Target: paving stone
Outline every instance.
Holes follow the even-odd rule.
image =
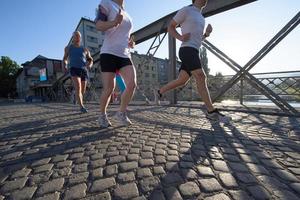
[[[153,176],[149,168],[138,168],[137,171],[137,176],[138,178],[142,178],[146,177]]]
[[[138,163],[134,161],[132,162],[121,163],[119,166],[121,171],[123,172],[130,171],[134,170],[138,168]]]
[[[51,159],[52,158],[43,158],[45,159],[41,159],[36,161],[31,164],[32,167],[35,167],[43,165],[48,164]]]
[[[69,200],[78,199],[82,198],[86,196],[86,193],[87,187],[85,183],[84,183],[77,185],[73,186],[67,190],[65,191],[64,198],[65,200]]]
[[[218,194],[204,198],[204,200],[230,200],[230,198],[228,197],[229,196],[223,193],[219,194]]]
[[[90,158],[86,156],[86,157],[77,158],[74,163],[79,164],[85,163],[89,163],[90,159]]]
[[[185,198],[190,198],[194,196],[196,196],[200,194],[200,190],[198,185],[194,182],[186,182],[188,183],[181,184],[179,187],[179,189],[184,199]]]
[[[55,192],[55,193],[45,195],[41,197],[36,198],[36,200],[59,200],[60,198],[60,193],[59,192]]]
[[[104,159],[97,159],[99,160],[94,160],[90,162],[91,169],[92,167],[93,169],[105,166],[106,162],[106,160]]]
[[[135,176],[134,172],[129,172],[125,173],[122,173],[118,174],[118,182],[123,183],[135,181]]]
[[[1,194],[3,194],[13,191],[20,189],[22,189],[25,185],[28,179],[27,177],[23,178],[20,178],[12,181],[8,181],[4,182],[4,183],[1,188],[0,190]]]
[[[287,200],[293,200],[300,199],[298,196],[291,192],[287,190],[281,190],[279,191],[273,191],[274,195],[275,196],[279,199],[284,200],[282,199]]]
[[[299,195],[300,193],[300,183],[293,183],[291,184],[290,185],[292,189],[293,187],[293,190],[297,192]]]
[[[73,174],[70,176],[68,181],[70,185],[72,185],[82,183],[87,181],[89,174],[89,172],[82,172],[84,173]]]
[[[109,164],[115,164],[119,163],[124,162],[126,161],[126,157],[124,156],[113,156],[115,157],[110,157],[107,162]]]
[[[206,177],[213,177],[215,176],[211,168],[209,167],[201,166],[197,166],[197,169],[200,175]]]
[[[182,171],[181,169],[181,174],[184,179],[190,180],[194,180],[198,178],[198,176],[196,172],[192,169],[183,169]]]
[[[174,187],[169,187],[167,188],[164,189],[165,196],[166,194],[166,199],[171,200],[181,200],[183,199],[181,195],[178,190]]]
[[[274,170],[274,171],[281,179],[292,182],[299,182],[299,179],[295,178],[297,177],[295,176],[291,173],[287,171],[278,169],[279,170]]]
[[[71,167],[72,165],[72,161],[70,160],[66,160],[61,162],[56,163],[56,167],[59,168]]]
[[[247,190],[249,190],[249,191],[254,198],[259,200],[262,199],[270,199],[270,194],[268,193],[266,189],[260,186],[256,185],[257,186],[249,186],[248,185]]]
[[[50,178],[53,172],[51,171],[49,172],[45,172],[37,174],[33,174],[35,175],[30,176],[28,181],[30,186],[37,185],[48,181]]]
[[[167,173],[169,174],[165,174],[167,175],[163,177],[163,184],[167,186],[176,186],[182,184],[184,181],[181,176],[177,173]]]
[[[139,155],[137,154],[128,154],[127,157],[128,161],[138,161],[139,159]]]
[[[230,191],[229,192],[230,196],[235,200],[253,200],[253,198],[252,198],[244,191],[240,190],[236,191],[237,190],[232,190]]]
[[[26,177],[29,175],[32,170],[27,168],[25,168],[20,170],[19,170],[14,173],[11,177],[12,179]]]
[[[195,166],[193,162],[184,162],[182,160],[179,164],[180,167],[186,169],[190,169],[194,167]]]
[[[155,152],[153,152],[157,155],[161,155],[164,156],[166,154],[165,150],[161,149],[155,149]]]
[[[33,195],[35,192],[37,188],[38,187],[24,187],[23,189],[12,192],[12,194],[10,196],[11,199],[18,200],[23,200],[32,199]]]
[[[170,162],[178,162],[179,161],[179,157],[177,156],[167,156],[167,161]]]
[[[235,179],[232,174],[228,173],[221,173],[220,172],[219,177],[223,185],[227,188],[237,188],[238,186],[238,185]]]
[[[104,155],[103,157],[103,154],[99,153],[95,153],[97,154],[94,154],[90,156],[91,160],[94,160],[92,161],[96,160],[103,159]]]
[[[256,183],[257,181],[256,179],[252,174],[248,173],[235,173],[235,177],[240,181],[247,184]]]
[[[155,190],[157,191],[154,191],[150,194],[149,199],[150,200],[165,200],[165,198],[163,192],[159,190]]]
[[[146,193],[153,190],[154,189],[161,189],[161,186],[159,178],[155,177],[150,177],[142,179],[139,183],[140,183],[140,187],[142,191],[142,192]]]
[[[201,188],[204,192],[214,192],[221,191],[223,189],[219,183],[215,178],[211,178],[207,179],[199,179],[199,181]]]
[[[166,169],[167,171],[178,172],[179,170],[179,168],[178,163],[174,162],[169,162],[167,163],[166,164]]]
[[[93,180],[94,179],[97,179],[103,177],[103,168],[98,168],[96,169],[95,169],[91,171],[92,175]]]
[[[257,179],[262,182],[265,187],[265,188],[273,190],[278,189],[276,190],[286,189],[289,187],[282,182],[277,179],[270,176],[258,176]]]
[[[52,164],[47,164],[45,165],[44,165],[34,168],[34,173],[36,173],[47,172],[51,170],[54,165]]]
[[[84,200],[111,200],[111,196],[109,192],[104,192],[106,193],[97,194],[84,198]]]
[[[69,158],[70,159],[72,160],[83,157],[84,155],[85,154],[81,152],[79,153],[75,153],[70,155]]]
[[[166,159],[165,156],[156,156],[155,159],[155,163],[158,164],[165,164],[166,163]]]
[[[43,196],[45,194],[54,192],[59,191],[63,188],[64,182],[64,178],[57,178],[59,179],[55,179],[45,183],[40,186],[37,191],[37,195],[39,196]]]
[[[213,159],[212,164],[215,170],[225,172],[230,172],[230,171],[227,164],[226,163],[226,162],[218,160],[214,160]]]
[[[87,163],[83,163],[85,164],[74,165],[73,172],[74,170],[74,174],[75,173],[87,172],[88,170],[87,171],[88,167],[88,164]]]
[[[153,166],[154,165],[154,161],[151,159],[140,159],[139,161],[139,165],[142,167],[146,167]]]
[[[70,155],[66,154],[64,155],[57,155],[51,159],[51,163],[52,161],[53,163],[65,161],[68,157]]]
[[[139,196],[139,192],[137,187],[135,183],[127,183],[129,184],[122,185],[118,185],[116,189],[114,191],[114,196],[118,199],[129,199]]]
[[[93,192],[102,192],[106,190],[107,189],[114,187],[116,184],[115,180],[112,176],[112,178],[107,178],[93,181],[90,191]]]
[[[151,152],[141,152],[141,157],[144,159],[153,159],[153,153]]]
[[[71,173],[71,168],[66,167],[64,168],[58,169],[54,169],[52,174],[52,178],[55,178],[53,179],[57,178],[66,177],[70,175]]]
[[[16,159],[22,155],[24,153],[20,151],[19,152],[15,152],[7,154],[2,157],[2,160],[6,160],[4,161],[9,160]]]
[[[105,175],[108,176],[112,176],[118,173],[118,166],[116,165],[110,165],[106,167],[105,170]]]
[[[264,165],[271,168],[282,169],[284,168],[277,162],[275,161],[277,160],[264,159],[259,160],[264,164],[262,165]]]
[[[247,172],[249,171],[247,167],[243,164],[230,162],[229,165],[233,172]]]
[[[292,173],[295,175],[300,175],[300,168],[288,168],[291,172]]]
[[[166,174],[166,173],[163,167],[159,166],[155,167],[153,167],[153,171],[154,175],[159,175]]]
[[[251,171],[257,174],[264,175],[268,175],[270,174],[268,170],[261,165],[254,164],[248,163],[247,166]]]

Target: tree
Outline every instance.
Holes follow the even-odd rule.
[[[21,68],[20,67],[17,63],[6,56],[1,56],[0,65],[0,97],[7,97],[16,93],[16,80],[18,72]]]
[[[206,48],[202,47],[200,49],[200,58],[201,64],[206,74],[209,75],[210,69],[208,67],[208,61]]]

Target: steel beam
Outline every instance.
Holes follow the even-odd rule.
[[[169,78],[169,82],[175,79],[176,79],[176,63],[177,65],[176,58],[176,39],[169,34],[168,33],[169,51],[169,66],[170,66],[168,70],[169,71],[168,76],[169,74],[168,80]],[[176,91],[174,90],[170,92],[170,104],[176,104],[177,102],[177,100]]]

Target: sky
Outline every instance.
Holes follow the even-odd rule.
[[[39,55],[60,60],[63,56],[64,48],[67,44],[81,17],[94,19],[95,15],[95,9],[101,0],[1,0],[0,9],[0,56],[8,56],[19,64],[29,61]],[[213,31],[208,40],[242,66],[246,64],[285,24],[300,11],[300,0],[259,0],[258,1],[233,9],[229,11],[206,18],[206,23],[210,23],[213,27]],[[254,73],[261,72],[268,72],[300,70],[300,24],[250,71]],[[168,14],[177,10],[191,3],[191,0],[127,0],[125,3],[125,8],[134,20],[133,32]],[[231,69],[210,53],[208,53],[208,64],[212,74],[219,72],[226,75],[235,73]],[[168,58],[167,38],[165,40],[155,56],[162,58]],[[134,48],[140,53],[146,53],[152,41],[150,40],[138,45]],[[177,42],[177,48],[181,45]]]

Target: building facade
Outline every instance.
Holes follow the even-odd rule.
[[[16,83],[17,87],[17,91],[19,98],[26,98],[35,96],[36,97],[45,97],[49,89],[56,80],[64,74],[62,67],[62,61],[55,59],[47,58],[43,56],[39,55],[31,61],[27,61],[27,62],[22,64],[23,68],[22,72],[20,74],[17,78]]]

